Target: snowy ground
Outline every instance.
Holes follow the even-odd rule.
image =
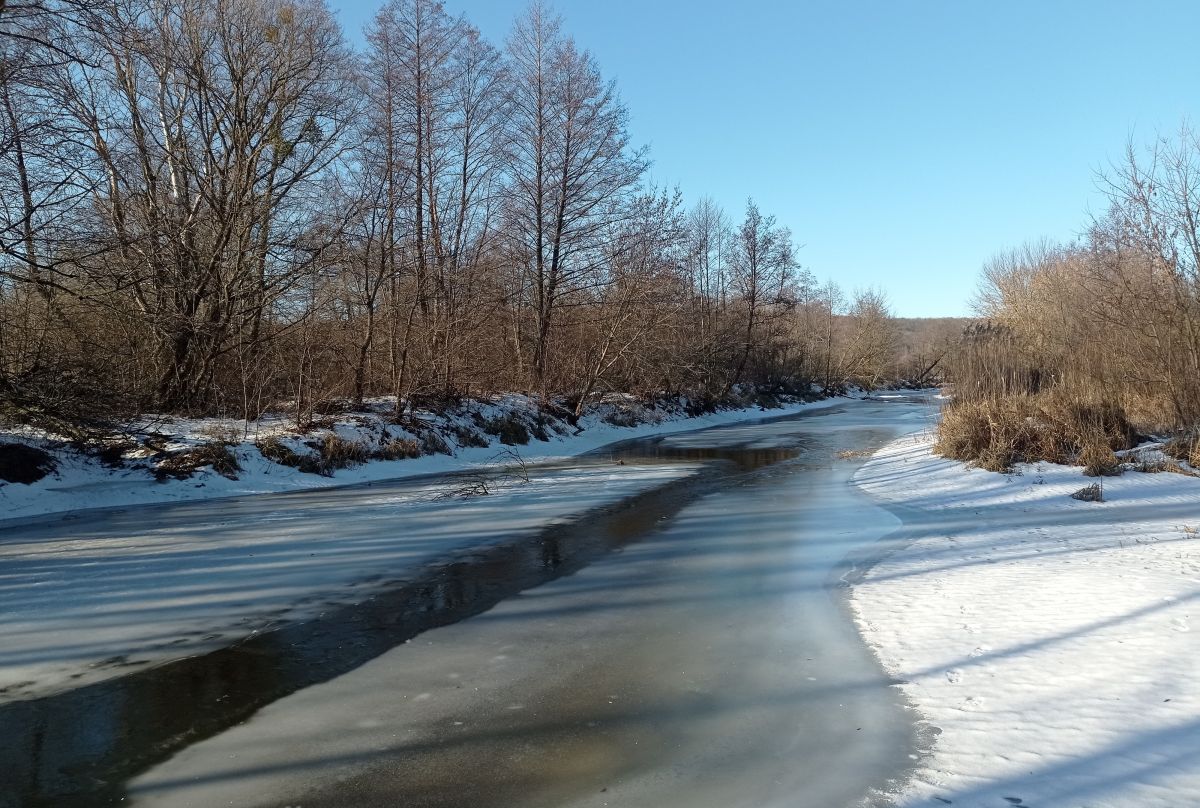
[[[579,421],[578,430],[561,421],[540,416],[535,403],[524,396],[506,395],[487,402],[467,401],[455,412],[417,414],[420,426],[392,424],[386,415],[391,403],[376,401],[378,412],[340,416],[305,434],[298,434],[289,418],[276,416],[253,422],[224,419],[154,419],[127,428],[134,443],[151,439],[169,451],[183,451],[216,439],[230,440],[229,449],[241,467],[232,480],[204,466],[188,479],[157,481],[151,472],[154,462],[143,447],[126,452],[122,468],[108,467],[91,455],[71,450],[61,442],[32,429],[0,430],[0,442],[15,441],[50,450],[58,470],[34,484],[0,482],[0,527],[27,525],[32,517],[106,507],[199,500],[259,493],[303,490],[418,476],[512,462],[517,454],[524,461],[551,461],[579,455],[613,442],[655,434],[665,434],[794,413],[844,403],[846,398],[787,404],[767,410],[754,406],[688,418],[680,402],[656,408],[647,407],[631,397],[619,397],[595,407]],[[392,439],[421,444],[427,436],[436,436],[449,454],[435,453],[409,459],[371,461],[336,470],[331,477],[301,471],[266,459],[256,444],[273,437],[300,454],[312,454],[311,444],[333,434],[371,450]],[[543,417],[545,441],[532,436],[525,445],[506,446],[481,423],[515,417],[536,433],[539,417]],[[490,444],[483,447],[464,444],[460,436],[465,434]]]
[[[897,806],[1155,807],[1176,808],[1200,804],[1200,633],[1192,631],[1200,588],[1200,480],[1177,474],[1127,473],[1104,481],[1105,503],[1084,503],[1068,495],[1093,481],[1076,469],[1045,464],[1024,466],[1014,475],[991,473],[933,456],[928,433],[894,441],[858,472],[854,481],[901,517],[906,525],[890,544],[897,549],[870,570],[851,592],[852,608],[868,640],[928,726],[933,747],[919,762],[915,777],[895,799]]]

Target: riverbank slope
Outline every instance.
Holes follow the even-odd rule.
[[[893,441],[857,472],[854,482],[905,522],[890,544],[897,548],[865,574],[850,596],[862,632],[936,738],[910,781],[895,798],[897,806],[1130,806],[1171,808],[1200,803],[1200,637],[1194,630],[1200,585],[1200,480],[1178,474],[1127,473],[1104,481],[1104,502],[1080,502],[1069,495],[1094,481],[1077,468],[1031,463],[1005,475],[971,468],[932,454],[932,435],[927,432]]]

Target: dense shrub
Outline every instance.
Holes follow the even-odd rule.
[[[30,484],[42,479],[56,469],[56,463],[50,454],[38,448],[19,443],[0,443],[0,481],[12,483]]]
[[[530,433],[525,423],[515,414],[510,414],[484,419],[482,426],[484,432],[497,436],[503,445],[527,445],[530,440]]]
[[[485,448],[490,445],[487,439],[478,431],[468,426],[463,425],[459,425],[454,428],[455,439],[460,446],[466,448]]]

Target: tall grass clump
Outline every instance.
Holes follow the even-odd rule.
[[[969,329],[951,363],[953,399],[943,410],[935,451],[946,457],[966,461],[990,470],[1007,472],[1016,463],[1041,461],[1084,465],[1086,473],[1094,476],[1118,473],[1119,462],[1115,452],[1134,446],[1138,432],[1121,403],[1103,389],[1087,383],[1064,369],[1040,365],[1036,356],[1023,347],[1010,329],[990,324]]]

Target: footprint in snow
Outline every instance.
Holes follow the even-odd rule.
[[[991,647],[984,645],[975,648],[974,650],[970,652],[968,656],[971,658],[977,658],[985,655],[991,652]]]
[[[948,671],[946,675],[947,680],[952,684],[957,684],[961,682],[963,677],[963,673],[961,669],[956,668]]]

